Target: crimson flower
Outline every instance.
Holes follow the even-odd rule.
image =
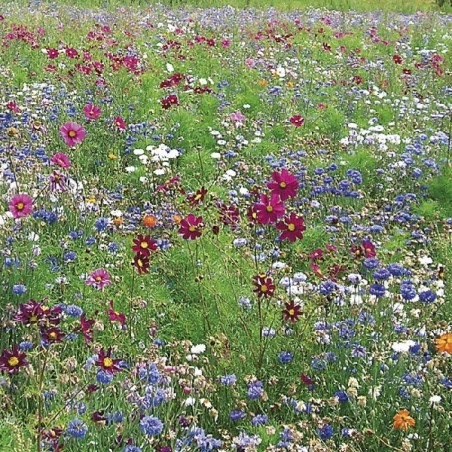
[[[179,100],[177,96],[173,94],[166,97],[161,100],[161,105],[163,109],[168,109],[172,107],[173,106],[178,106],[179,104]]]
[[[106,353],[103,348],[99,351],[97,361],[95,361],[95,365],[99,366],[105,371],[112,374],[118,373],[122,370],[117,364],[122,360],[118,359],[112,359],[111,356],[111,346]]]
[[[86,136],[86,131],[84,127],[74,122],[68,122],[61,126],[59,130],[65,142],[68,146],[73,147],[77,144],[81,144]]]
[[[59,306],[55,306],[52,308],[47,307],[41,303],[37,303],[35,300],[31,299],[27,303],[19,305],[18,313],[14,316],[14,320],[27,325],[34,324],[38,324],[41,326],[46,326],[50,324],[54,325],[59,323],[61,319],[62,308]]]
[[[228,206],[227,205],[223,203],[220,207],[220,220],[223,224],[228,225],[229,225],[233,228],[235,228],[237,223],[238,223],[240,218],[239,215],[239,210],[236,206],[232,204]]]
[[[112,284],[110,275],[105,269],[101,268],[99,268],[92,272],[89,277],[85,282],[88,285],[92,286],[98,290],[102,290],[105,286],[110,285]]]
[[[305,121],[303,117],[299,115],[293,115],[289,120],[290,123],[297,128],[301,127],[304,123],[304,121]]]
[[[81,329],[82,333],[84,337],[85,344],[87,344],[91,341],[93,340],[92,332],[92,328],[95,324],[95,320],[93,319],[88,320],[86,317],[85,313],[83,313],[80,319]]]
[[[400,55],[396,54],[392,56],[392,58],[395,64],[401,64],[403,61]]]
[[[313,380],[309,377],[306,375],[302,373],[300,376],[300,381],[306,385],[310,386],[314,384]]]
[[[26,353],[20,353],[16,343],[11,350],[4,349],[0,358],[0,370],[5,371],[11,374],[17,374],[20,368],[29,365],[29,363],[26,359]]]
[[[371,242],[363,239],[362,244],[366,258],[372,258],[376,257],[376,253],[374,244]]]
[[[137,268],[139,276],[143,273],[149,273],[150,264],[149,257],[139,252],[134,257],[133,265]]]
[[[148,256],[152,253],[150,252],[158,249],[158,245],[157,245],[156,241],[152,240],[149,235],[144,236],[141,234],[139,234],[136,239],[133,240],[133,243],[136,245],[132,247],[132,250],[136,253],[140,253],[144,256]]]
[[[321,278],[325,277],[320,267],[312,262],[309,263],[309,264],[312,270],[314,271],[315,275]]]
[[[289,173],[285,168],[280,172],[273,172],[272,175],[273,182],[267,183],[267,187],[272,191],[272,196],[276,194],[280,196],[281,201],[285,201],[290,197],[294,197],[296,196],[299,185],[297,178],[293,174]]]
[[[55,327],[51,327],[43,331],[41,334],[42,339],[49,344],[52,343],[62,342],[63,338],[64,339],[65,335],[59,328]]]
[[[126,124],[123,118],[119,117],[115,117],[113,122],[115,126],[118,130],[125,130],[126,128]]]
[[[293,243],[297,239],[303,239],[303,231],[306,230],[306,226],[304,224],[304,217],[297,217],[295,213],[291,213],[289,217],[285,217],[282,221],[276,224],[276,229],[283,231],[280,236],[280,240],[284,240],[286,239]]]
[[[114,300],[110,300],[110,308],[108,311],[109,318],[111,322],[118,321],[121,325],[123,328],[125,324],[125,315],[114,310],[113,301]]]
[[[254,291],[259,298],[264,297],[270,298],[274,294],[275,288],[272,278],[264,274],[260,274],[253,277],[253,284],[255,287]]]
[[[202,189],[197,190],[197,192],[186,197],[192,207],[204,201],[205,195],[207,194],[208,190],[204,187],[200,188]]]
[[[185,240],[193,240],[200,237],[202,233],[201,230],[203,226],[203,220],[201,216],[196,218],[193,214],[189,214],[186,218],[181,220],[179,224],[179,228],[178,233],[182,235]]]
[[[315,260],[322,260],[323,258],[323,250],[320,248],[318,248],[310,253],[309,258]]]
[[[101,114],[101,110],[98,106],[91,104],[86,104],[83,110],[86,118],[90,120],[95,120],[99,118]]]
[[[254,205],[253,208],[257,213],[257,219],[260,224],[264,224],[275,223],[280,217],[284,216],[285,210],[284,204],[282,203],[278,194],[272,194],[270,198],[266,195],[262,195],[261,198],[260,203]]]
[[[283,313],[284,321],[290,321],[294,324],[302,314],[300,305],[295,304],[294,300],[288,301],[290,302],[285,303],[285,306],[282,312]]]

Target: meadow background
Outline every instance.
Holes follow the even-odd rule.
[[[452,138],[451,8],[447,2],[323,0],[313,5],[306,1],[166,1],[151,5],[143,1],[19,1],[0,4],[0,282],[2,289],[0,317],[0,451],[284,451],[447,451],[451,438],[451,328],[452,206],[451,164]]]

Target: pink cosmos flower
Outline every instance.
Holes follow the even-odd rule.
[[[126,128],[126,124],[123,118],[118,116],[114,118],[114,123],[115,127],[119,130],[125,130]]]
[[[299,185],[297,178],[293,174],[289,173],[285,168],[280,172],[273,172],[272,175],[273,182],[267,183],[267,187],[272,191],[272,195],[279,195],[282,201],[284,201],[290,197],[294,197],[296,196]]]
[[[85,282],[88,285],[92,286],[98,290],[102,290],[105,286],[110,285],[112,284],[110,275],[105,269],[101,268],[99,268],[92,272],[89,277]]]
[[[302,116],[298,115],[293,115],[289,120],[289,122],[297,128],[302,126],[304,123],[304,119]]]
[[[51,161],[53,163],[59,166],[64,169],[69,169],[71,165],[71,162],[69,158],[66,154],[62,153],[57,153],[52,156]]]
[[[245,115],[244,115],[239,111],[235,111],[234,113],[230,114],[230,120],[236,122],[241,122],[246,119]]]
[[[18,194],[13,196],[10,201],[8,206],[10,211],[15,219],[25,217],[29,215],[33,210],[33,200],[29,195],[25,194]]]
[[[267,195],[261,195],[261,203],[256,204],[252,207],[257,213],[257,219],[260,224],[265,224],[274,223],[280,218],[284,216],[285,210],[284,204],[281,201],[279,195],[275,194],[272,194],[270,199]]]
[[[196,218],[193,214],[189,214],[186,218],[181,220],[179,224],[179,228],[178,233],[182,235],[185,240],[193,240],[200,237],[202,233],[203,221],[202,217],[198,217]]]
[[[86,131],[84,127],[74,122],[67,122],[59,129],[62,136],[65,142],[68,146],[73,147],[77,144],[81,144],[86,136]]]
[[[101,113],[101,109],[99,107],[92,104],[87,104],[84,108],[83,110],[86,118],[90,120],[95,120],[99,118]]]

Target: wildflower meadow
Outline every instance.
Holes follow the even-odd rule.
[[[299,9],[260,6],[184,6],[183,0],[150,5],[145,2],[24,2],[0,2],[0,451],[153,452],[215,451],[448,451],[451,443],[452,267],[452,14],[433,9],[423,11]]]

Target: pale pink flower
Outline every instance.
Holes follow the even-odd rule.
[[[86,136],[86,131],[84,127],[74,122],[68,122],[61,126],[59,130],[65,142],[68,146],[73,147],[77,144],[81,144]]]
[[[62,153],[57,153],[52,156],[51,161],[53,163],[64,169],[69,169],[71,165],[71,162],[69,158],[66,154]]]
[[[102,290],[105,286],[110,285],[112,284],[110,275],[105,269],[101,268],[99,268],[92,272],[89,277],[85,282],[88,285],[92,286],[98,290]]]
[[[20,218],[28,216],[33,210],[33,200],[29,195],[25,194],[18,194],[13,196],[10,201],[8,207],[14,218]]]

